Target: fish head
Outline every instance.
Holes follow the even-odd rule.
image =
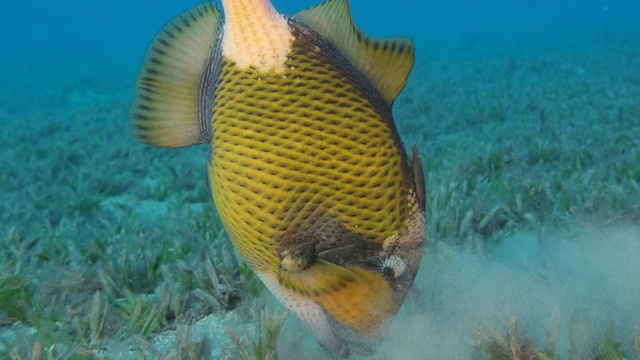
[[[284,238],[280,243],[278,251],[280,264],[275,293],[311,329],[323,345],[336,353],[345,355],[351,349],[363,354],[372,354],[379,343],[388,324],[401,307],[413,283],[419,268],[425,239],[425,214],[416,207],[416,211],[403,229],[379,244],[349,230],[341,223],[332,219],[319,221],[308,229]]]

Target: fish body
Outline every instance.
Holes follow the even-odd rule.
[[[414,60],[413,42],[405,38],[371,39],[353,25],[347,0],[328,0],[290,17],[279,14],[267,0],[223,0],[224,18],[215,6],[206,2],[182,14],[165,26],[151,45],[137,83],[133,109],[133,128],[138,139],[151,145],[173,147],[211,143],[208,176],[212,199],[233,245],[273,294],[299,317],[326,349],[345,357],[350,351],[371,352],[386,324],[400,308],[418,270],[425,238],[425,192],[421,161],[416,146],[408,157],[393,122],[391,105],[404,86]]]

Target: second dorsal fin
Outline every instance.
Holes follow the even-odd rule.
[[[210,113],[212,90],[210,68],[211,56],[214,50],[215,40],[221,30],[222,24],[221,13],[213,3],[205,2],[183,13],[171,21],[160,31],[151,44],[137,80],[132,110],[132,118],[133,132],[137,139],[150,145],[168,147],[183,147],[209,141]]]
[[[351,63],[357,69],[366,76],[389,104],[393,102],[406,84],[407,78],[415,60],[415,48],[411,38],[393,37],[381,39],[374,39],[365,34],[354,24],[350,9],[349,0],[326,0],[319,4],[295,14],[296,18],[326,39],[332,42]]]

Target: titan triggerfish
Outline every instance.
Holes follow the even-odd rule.
[[[387,324],[401,307],[418,271],[425,241],[425,187],[421,160],[416,145],[408,157],[393,120],[392,105],[405,85],[415,59],[413,41],[399,37],[376,39],[367,36],[354,25],[348,0],[328,0],[291,16],[279,14],[268,0],[222,0],[224,14],[212,3],[202,3],[176,17],[165,26],[152,41],[137,80],[132,109],[132,128],[137,139],[150,145],[175,148],[204,143],[211,144],[207,171],[211,196],[224,227],[238,253],[275,296],[302,321],[324,347],[339,356],[348,356],[349,352],[372,353]]]

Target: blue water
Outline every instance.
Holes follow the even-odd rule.
[[[414,0],[353,0],[352,11],[357,24],[370,36],[409,36],[416,42],[418,66],[430,60],[450,62],[467,59],[480,60],[551,53],[586,53],[614,48],[640,48],[640,2],[636,0],[600,1],[523,1],[491,0],[420,1]],[[148,44],[158,30],[168,21],[182,11],[193,6],[195,2],[162,0],[156,1],[65,1],[5,0],[0,2],[2,45],[0,49],[0,92],[0,108],[5,101],[9,107],[28,107],[28,93],[39,100],[49,97],[48,91],[58,92],[58,80],[98,81],[105,80],[131,81],[135,78]],[[291,14],[316,2],[312,0],[293,1],[277,0],[273,3],[281,12]],[[11,93],[20,93],[23,99],[17,101]]]
[[[458,0],[445,1],[387,0],[354,0],[352,4],[354,16],[358,25],[372,36],[402,35],[411,37],[417,42],[418,55],[442,59],[510,53],[515,54],[560,50],[587,51],[599,46],[640,46],[640,2],[636,0],[599,1],[587,0],[556,1]],[[181,11],[192,6],[196,2],[163,0],[155,1],[61,1],[5,0],[0,3],[2,46],[0,50],[0,60],[4,66],[15,62],[34,68],[55,69],[96,73],[112,71],[133,76],[150,39],[163,24]],[[281,12],[292,13],[316,2],[310,0],[295,1],[275,0],[274,4]]]

